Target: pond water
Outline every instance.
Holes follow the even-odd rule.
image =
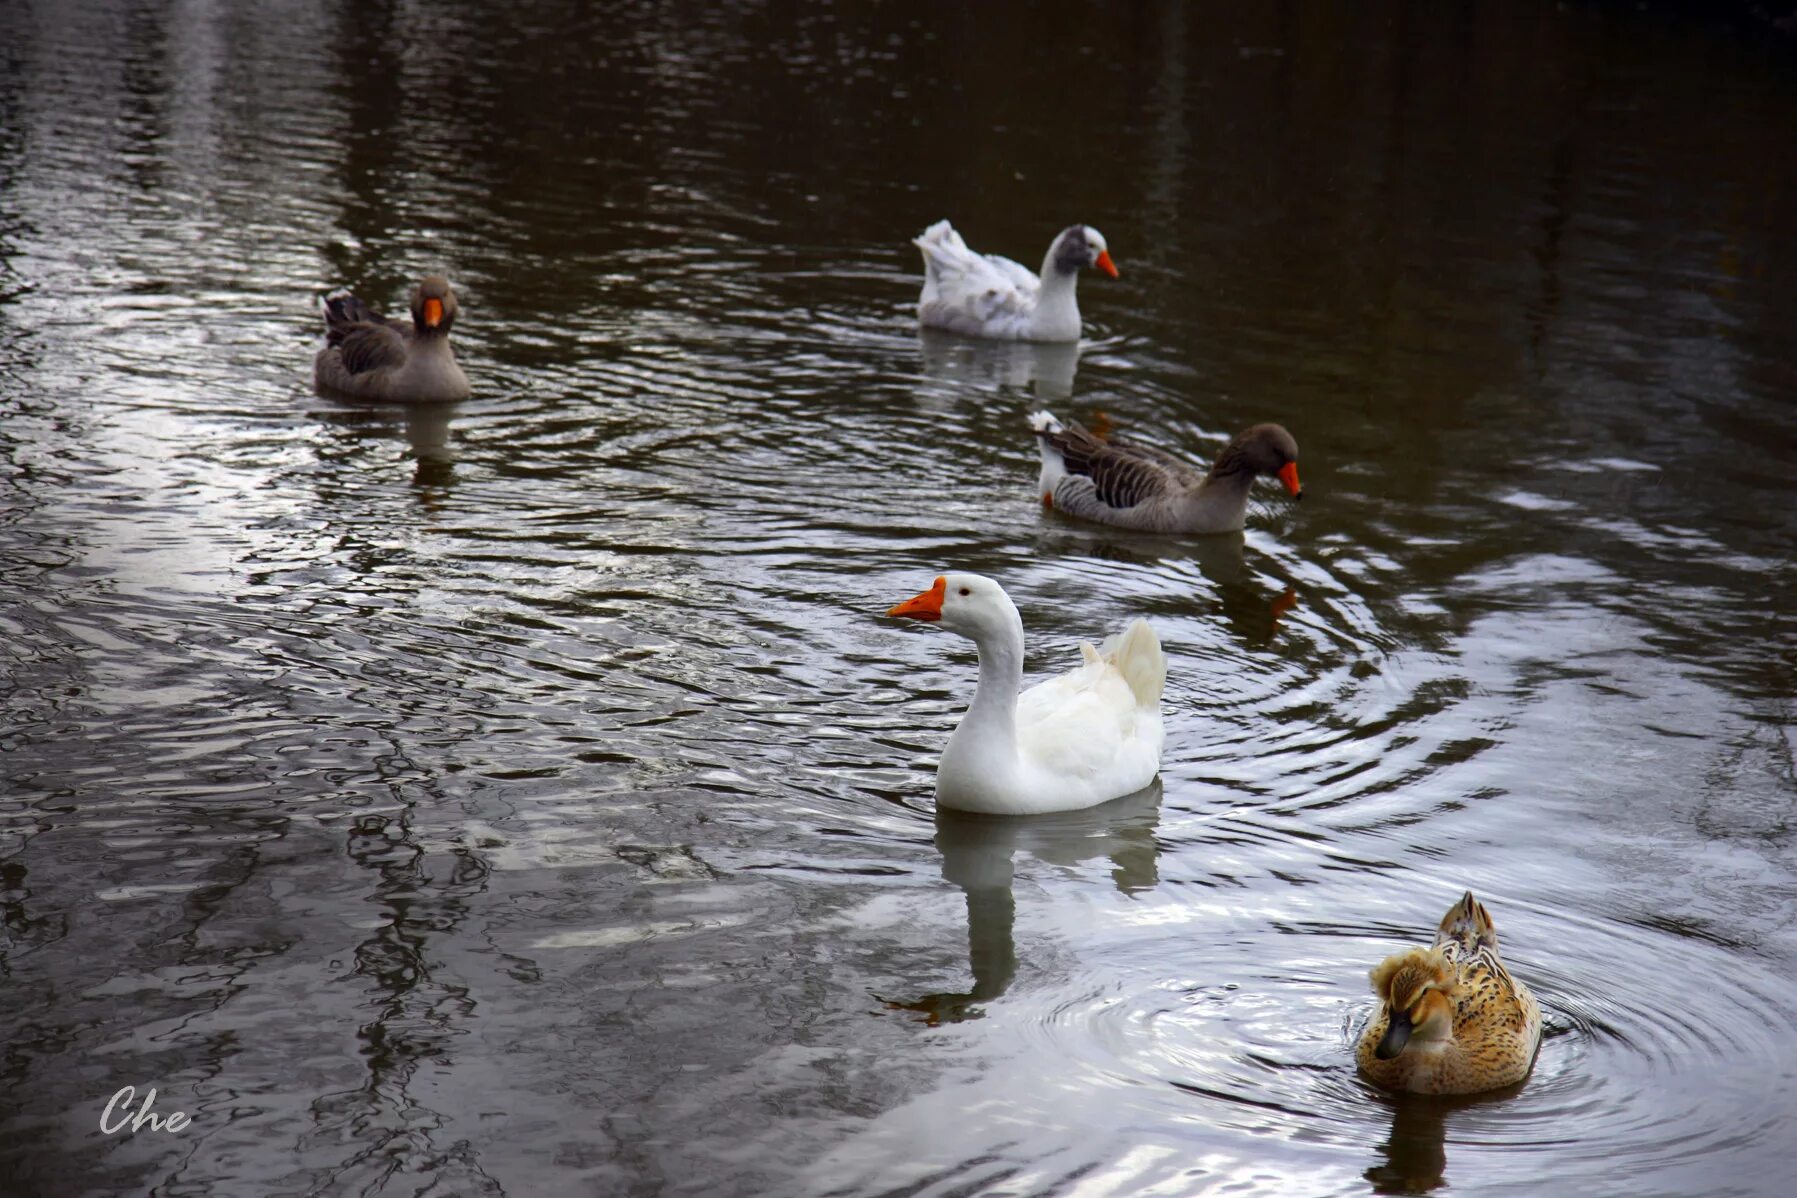
[[[0,8],[0,639],[7,663],[0,796],[0,1176],[5,1194],[870,1195],[1513,1193],[1784,1194],[1797,1127],[1797,855],[1792,544],[1797,533],[1797,63],[1787,42],[1605,5],[1088,6],[422,4],[28,0]],[[1080,641],[1147,614],[1168,647],[1167,752],[1158,789],[1089,812],[1030,820],[937,819],[931,766],[974,682],[968,643],[882,616],[946,568],[995,575],[1023,609],[1031,674],[1063,667]],[[1491,907],[1512,969],[1542,998],[1548,1028],[1533,1077],[1516,1092],[1473,1101],[1392,1101],[1355,1077],[1351,1053],[1377,960],[1427,934],[1466,886]],[[1204,459],[1247,423],[1280,420],[1302,445],[1303,504],[1262,483],[1244,535],[1180,541],[1070,524],[1039,507],[1026,413],[1045,404]],[[1102,229],[1123,276],[1084,279],[1085,342],[1046,350],[917,335],[915,232],[948,216],[976,247],[1033,262],[1069,221]],[[391,309],[427,271],[455,280],[472,399],[451,409],[358,408],[313,393],[317,293],[342,284]],[[128,1084],[189,1127],[101,1134],[102,1107]]]

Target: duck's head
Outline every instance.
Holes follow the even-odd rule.
[[[414,292],[411,308],[415,329],[420,336],[445,336],[452,326],[458,312],[457,300],[449,282],[441,276],[428,276],[422,280]]]
[[[959,573],[939,576],[929,589],[891,608],[887,615],[936,623],[945,628],[976,640],[1020,626],[1020,617],[1012,601],[996,581],[978,574]]]
[[[1387,1030],[1375,1049],[1376,1058],[1389,1061],[1403,1052],[1408,1044],[1443,1040],[1451,1036],[1454,1008],[1455,977],[1446,959],[1436,950],[1415,949],[1388,958],[1370,972],[1373,990],[1384,1003],[1387,1016]]]
[[[1050,255],[1057,271],[1063,274],[1072,274],[1083,268],[1095,266],[1114,279],[1119,273],[1109,254],[1105,238],[1097,230],[1079,223],[1061,231],[1051,248]]]
[[[1297,469],[1298,448],[1294,438],[1282,425],[1267,423],[1249,427],[1236,435],[1217,458],[1211,469],[1211,475],[1224,475],[1248,471],[1277,478],[1294,499],[1302,499],[1302,489]]]

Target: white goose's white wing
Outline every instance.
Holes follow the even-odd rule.
[[[1082,666],[1030,688],[1019,696],[1016,718],[1019,754],[1025,763],[1065,782],[1079,782],[1113,797],[1146,787],[1158,770],[1163,731],[1158,702],[1144,706],[1123,671],[1087,644],[1081,643]]]
[[[992,337],[1022,337],[1027,333],[1041,287],[1038,275],[1017,262],[1000,256],[979,254],[969,249],[947,220],[937,222],[914,240],[925,260],[925,281],[918,308],[920,324],[969,335]]]

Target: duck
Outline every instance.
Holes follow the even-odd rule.
[[[1022,690],[1023,625],[1016,606],[996,580],[974,573],[938,575],[929,589],[891,608],[887,615],[932,623],[971,639],[978,650],[979,678],[974,697],[943,750],[937,769],[935,795],[940,808],[995,815],[1023,815],[1080,810],[1144,789],[1157,777],[1164,733],[1160,705],[1167,663],[1152,625],[1140,617],[1098,648],[1082,641],[1078,667]]]
[[[1235,435],[1205,473],[1177,457],[1158,448],[1117,440],[1103,440],[1072,420],[1064,424],[1047,410],[1030,414],[1028,423],[1038,437],[1041,465],[1038,486],[1044,505],[1076,518],[1160,533],[1211,534],[1240,530],[1244,524],[1248,497],[1254,478],[1265,475],[1277,478],[1295,501],[1302,498],[1296,441],[1284,427],[1270,423],[1253,425]]]
[[[1094,266],[1115,279],[1119,273],[1109,254],[1105,238],[1096,230],[1080,223],[1070,226],[1054,237],[1038,273],[1008,258],[973,252],[947,220],[941,220],[912,240],[924,257],[925,279],[918,307],[920,325],[987,339],[1046,342],[1077,342],[1083,326],[1075,297],[1079,270]]]
[[[411,296],[411,324],[388,318],[346,290],[328,294],[322,302],[328,343],[315,357],[315,385],[352,398],[385,402],[447,402],[465,399],[471,394],[468,379],[457,362],[448,338],[459,310],[454,291],[445,277],[432,275],[421,280]]]
[[[1380,1005],[1359,1039],[1356,1056],[1359,1068],[1370,1081],[1388,1090],[1427,1094],[1469,1094],[1505,1087],[1522,1081],[1532,1069],[1542,1029],[1540,1005],[1526,986],[1512,977],[1500,959],[1494,925],[1485,907],[1469,891],[1443,916],[1430,949],[1415,948],[1386,958],[1369,975]]]

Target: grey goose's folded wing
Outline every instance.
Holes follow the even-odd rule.
[[[350,375],[357,375],[385,367],[399,367],[407,361],[407,342],[405,336],[389,322],[377,323],[358,323],[344,330],[336,341],[343,365]]]
[[[386,318],[376,309],[347,290],[340,290],[324,297],[323,309],[328,345],[338,345],[359,327],[365,325],[383,326],[403,335],[409,332],[411,327],[407,322]]]
[[[1089,478],[1099,501],[1115,509],[1126,509],[1154,499],[1175,495],[1187,485],[1190,468],[1172,456],[1145,446],[1101,440],[1079,425],[1071,422],[1057,431],[1042,434],[1059,453],[1068,472]]]

